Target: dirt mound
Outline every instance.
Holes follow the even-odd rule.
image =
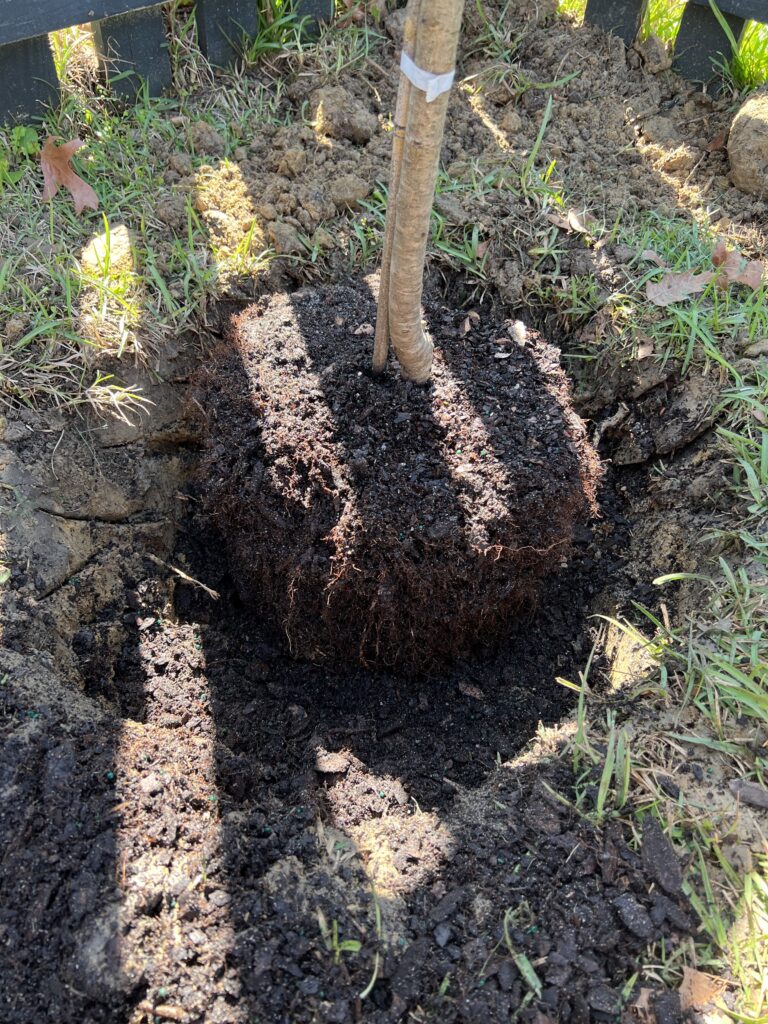
[[[414,670],[437,664],[502,636],[512,614],[535,601],[540,580],[567,558],[574,525],[590,514],[599,467],[580,420],[571,410],[568,386],[555,349],[534,334],[493,320],[434,308],[430,326],[438,346],[433,381],[420,388],[391,373],[379,381],[368,372],[375,303],[371,282],[266,297],[230,320],[229,337],[205,375],[202,405],[208,412],[207,506],[228,542],[231,568],[242,597],[261,612],[269,611],[285,632],[294,653],[307,658],[384,663]]]

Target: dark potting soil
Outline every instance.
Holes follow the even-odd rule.
[[[428,386],[412,385],[394,371],[377,380],[369,371],[375,305],[374,278],[362,282],[267,296],[244,309],[227,324],[225,341],[201,376],[200,406],[205,409],[208,446],[205,504],[227,544],[232,574],[244,601],[270,615],[297,655],[342,663],[382,664],[409,671],[439,665],[503,638],[511,616],[535,605],[543,577],[568,559],[574,530],[592,514],[600,464],[574,411],[558,352],[533,331],[517,333],[509,321],[463,314],[436,304],[429,313],[430,328],[437,344],[433,378]]]
[[[575,781],[568,761],[546,761],[560,741],[546,734],[572,707],[573,693],[554,678],[576,679],[596,638],[600,592],[641,597],[625,566],[631,529],[626,483],[642,488],[641,471],[607,476],[600,487],[598,518],[574,528],[571,562],[543,579],[536,603],[511,619],[497,648],[415,677],[358,667],[329,666],[292,658],[283,633],[242,596],[241,566],[225,556],[227,522],[202,511],[211,480],[204,469],[186,496],[177,549],[167,562],[220,594],[219,599],[150,558],[137,557],[110,602],[73,634],[73,652],[85,692],[56,701],[52,678],[43,677],[32,705],[6,686],[0,705],[0,727],[14,738],[0,747],[0,830],[4,839],[0,923],[0,1020],[9,1024],[148,1024],[171,1019],[190,1024],[344,1024],[348,1021],[577,1022],[617,1020],[623,986],[650,941],[673,945],[695,925],[681,892],[676,854],[651,824],[638,852],[617,819],[597,828],[581,815],[594,809],[602,764],[582,784],[582,814],[574,812]],[[493,333],[481,318],[467,333],[481,340]],[[532,755],[513,760],[539,729],[541,737]],[[633,712],[616,701],[617,721]]]
[[[7,693],[1,722],[28,724],[2,751],[3,900],[0,906],[0,1019],[9,1024],[147,1024],[166,1019],[195,1024],[435,1021],[607,1021],[616,1019],[622,987],[650,940],[673,943],[692,926],[670,846],[652,833],[638,855],[617,822],[596,829],[552,794],[574,801],[574,780],[566,763],[535,758],[506,764],[543,723],[554,724],[567,712],[573,694],[553,681],[556,674],[575,679],[596,635],[590,604],[607,582],[620,590],[629,527],[609,479],[600,490],[601,519],[577,533],[572,564],[545,582],[536,611],[510,623],[508,638],[494,656],[458,663],[449,671],[416,680],[359,669],[335,671],[290,657],[282,638],[239,600],[217,533],[191,491],[172,564],[221,593],[218,600],[150,560],[98,622],[77,632],[74,646],[88,695],[102,702],[103,713],[82,714],[78,700],[49,704],[42,693],[33,713]],[[116,661],[100,638],[118,622],[127,638]],[[582,805],[588,811],[598,790],[599,764]]]

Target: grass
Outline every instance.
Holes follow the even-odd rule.
[[[207,162],[223,173],[235,151],[267,125],[287,124],[289,106],[284,99],[285,81],[309,71],[327,79],[370,58],[381,37],[367,26],[353,25],[341,32],[328,27],[311,47],[302,42],[299,21],[279,6],[263,16],[262,30],[243,53],[246,66],[257,61],[266,73],[258,80],[232,73],[214,90],[212,72],[197,50],[189,9],[176,3],[168,11],[174,29],[170,49],[177,92],[175,99],[140,97],[136,107],[128,109],[91,90],[92,38],[83,28],[55,34],[53,41],[55,61],[62,86],[62,106],[34,125],[0,129],[0,197],[3,251],[9,254],[0,268],[0,323],[7,327],[0,339],[0,402],[84,404],[125,417],[143,398],[131,381],[137,365],[150,367],[164,339],[201,323],[208,301],[236,281],[249,289],[273,257],[253,217],[236,244],[224,244],[210,233],[195,192],[181,193],[184,211],[171,227],[161,219],[162,202],[180,195],[165,183],[170,159],[176,155],[190,158],[197,191],[205,187],[199,171]],[[81,137],[86,144],[74,161],[75,169],[97,189],[100,211],[77,218],[64,189],[49,204],[41,201],[42,178],[37,156],[43,138],[49,134],[63,140]],[[203,119],[224,141],[224,157],[212,160],[194,152],[187,126]],[[124,228],[131,238],[127,258],[116,263],[110,255],[110,238]],[[97,266],[85,266],[82,253],[95,241],[106,256]],[[269,69],[280,62],[271,81]]]
[[[673,625],[640,609],[624,628],[643,644],[654,665],[637,690],[645,706],[676,717],[676,726],[663,730],[657,717],[644,732],[588,691],[589,665],[580,680],[576,729],[570,752],[576,776],[575,806],[597,826],[616,819],[639,839],[643,817],[652,813],[691,860],[685,883],[703,924],[703,939],[675,954],[652,949],[640,973],[675,984],[684,962],[730,972],[738,987],[732,1018],[755,1022],[768,1015],[764,978],[768,885],[764,857],[740,872],[723,855],[730,817],[686,800],[672,801],[655,780],[664,758],[685,758],[691,749],[702,749],[734,776],[766,782],[768,620],[768,370],[759,361],[744,361],[743,352],[768,333],[767,292],[717,288],[663,310],[646,301],[643,285],[660,271],[638,254],[621,290],[607,296],[594,277],[571,278],[566,285],[530,293],[531,302],[556,300],[565,326],[582,328],[598,312],[607,328],[582,354],[589,358],[631,358],[649,338],[656,357],[716,375],[723,384],[718,435],[719,456],[728,467],[734,508],[716,527],[720,556],[695,580],[667,577],[658,586],[699,586],[701,596],[693,619]],[[220,167],[263,126],[285,123],[282,86],[233,75],[218,89],[195,93],[210,73],[196,56],[183,10],[174,66],[181,92],[177,100],[142,100],[128,112],[86,93],[74,79],[63,106],[32,133],[0,132],[0,193],[3,251],[11,254],[0,267],[0,319],[5,327],[0,353],[1,400],[19,402],[89,403],[125,417],[143,398],[129,383],[133,363],[149,365],[166,335],[194,328],[203,322],[206,305],[229,282],[254,283],[273,256],[260,242],[255,218],[233,249],[216,245],[190,193],[181,223],[171,230],[158,217],[158,199],[168,192],[165,176],[172,155],[190,157],[194,174],[206,163],[190,146],[186,125],[202,117],[218,131],[225,145]],[[569,203],[543,150],[551,99],[531,151],[492,168],[473,164],[461,178],[441,171],[437,192],[451,197],[482,196],[497,188],[526,211],[512,237],[482,232],[476,224],[453,224],[435,210],[429,257],[483,288],[490,246],[558,278],[561,237],[546,217],[566,211]],[[285,22],[284,46],[275,46],[274,19],[245,58],[265,64],[290,59],[297,73],[311,69],[329,79],[351,68],[363,70],[382,38],[367,25],[324,31],[316,45],[308,48]],[[615,224],[610,235],[639,254],[651,248],[673,269],[702,268],[711,257],[714,238],[695,222],[648,217]],[[101,211],[76,219],[65,194],[44,206],[35,152],[44,133],[87,140],[77,166],[100,193]],[[370,265],[378,253],[387,193],[380,186],[348,225],[347,259],[354,268]],[[513,65],[517,42],[502,23],[486,18],[482,48],[494,65]],[[322,937],[335,962],[359,952],[360,942],[340,937],[336,921],[319,920]],[[650,7],[651,29],[664,35],[672,7],[659,1]],[[94,238],[102,239],[101,258],[86,268],[80,255]],[[62,41],[57,59],[64,69],[83,40]],[[118,257],[116,243],[120,224],[129,232],[128,259]],[[317,246],[299,259],[322,269],[323,251]],[[535,991],[535,967],[530,964],[529,991]],[[695,714],[694,725],[681,722],[686,710]],[[551,91],[555,83],[528,84]],[[376,963],[365,996],[376,982]],[[754,53],[764,44],[749,37]],[[125,379],[115,378],[117,359]]]
[[[728,37],[729,52],[714,59],[713,68],[736,93],[743,93],[756,88],[768,80],[768,26],[757,22],[747,22],[744,32],[739,40],[734,39],[726,22],[723,27]],[[644,10],[640,33],[642,39],[653,33],[669,46],[673,48],[687,0],[649,0]],[[587,0],[559,0],[558,8],[561,12],[578,22],[583,21]]]
[[[768,923],[768,861],[759,855],[749,870],[736,870],[723,853],[731,835],[738,836],[740,814],[736,802],[713,808],[684,793],[672,801],[655,779],[694,751],[711,759],[729,776],[768,784],[768,755],[765,744],[768,716],[768,423],[768,374],[764,362],[739,357],[768,330],[766,289],[713,288],[661,311],[646,300],[643,283],[658,272],[638,258],[629,266],[627,287],[607,300],[607,308],[622,309],[625,315],[613,319],[614,330],[600,337],[619,357],[631,358],[639,337],[652,343],[655,359],[677,359],[682,369],[714,374],[722,383],[717,436],[720,458],[730,471],[731,511],[712,530],[711,549],[720,551],[708,570],[696,574],[674,573],[654,581],[661,589],[681,585],[699,588],[695,612],[678,625],[638,607],[634,621],[620,623],[633,642],[641,644],[655,668],[637,684],[637,693],[659,716],[672,714],[680,724],[664,732],[651,712],[646,729],[633,720],[630,735],[610,705],[603,711],[601,700],[587,693],[588,667],[580,681],[576,729],[570,749],[576,776],[575,807],[597,824],[616,816],[638,835],[643,816],[653,813],[689,858],[685,889],[702,923],[702,935],[692,948],[670,960],[651,951],[639,977],[678,983],[683,964],[732,975],[735,997],[723,1009],[734,1021],[763,1021],[768,1013],[764,940]],[[639,254],[650,248],[672,269],[706,267],[715,243],[709,232],[693,223],[652,216],[619,227],[615,235]],[[589,310],[576,309],[575,316],[582,319]]]

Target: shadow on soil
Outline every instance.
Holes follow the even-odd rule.
[[[540,785],[536,769],[499,770],[536,734],[539,723],[555,724],[572,705],[571,692],[555,683],[555,676],[574,677],[588,657],[597,629],[588,619],[591,600],[608,581],[617,584],[629,525],[619,513],[609,485],[601,495],[602,517],[595,530],[580,527],[571,565],[546,579],[537,605],[508,620],[507,636],[495,653],[479,654],[441,672],[408,678],[392,673],[327,667],[293,659],[263,608],[244,607],[233,574],[242,587],[243,565],[228,565],[221,552],[227,545],[210,518],[194,511],[182,528],[177,556],[187,573],[222,595],[216,602],[196,585],[175,581],[172,622],[157,622],[140,638],[142,685],[157,706],[149,716],[177,715],[207,738],[217,830],[200,884],[178,898],[181,934],[204,934],[206,947],[191,951],[188,972],[207,956],[220,959],[216,1021],[395,1021],[425,1006],[441,1020],[502,1020],[518,1010],[531,1021],[539,1013],[501,938],[504,909],[514,908],[513,941],[533,959],[551,954],[555,985],[549,995],[549,1009],[564,1021],[589,1019],[589,994],[611,1014],[618,998],[609,986],[632,964],[633,944],[620,936],[595,874],[594,841]],[[583,900],[580,921],[569,925],[544,910],[555,876],[562,885],[573,874],[572,895]],[[304,321],[307,352],[315,345],[311,321]],[[322,400],[331,406],[339,392],[331,385]],[[340,439],[345,460],[361,457]],[[469,392],[481,411],[487,395]],[[500,425],[483,417],[491,438]],[[251,497],[240,477],[229,481]],[[241,370],[240,394],[250,393]],[[231,436],[222,440],[227,449],[238,447]],[[614,835],[611,850],[626,849]]]

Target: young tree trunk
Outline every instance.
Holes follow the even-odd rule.
[[[427,93],[409,83],[406,125],[396,196],[390,198],[385,236],[391,231],[391,255],[385,271],[386,291],[379,301],[379,317],[382,317],[382,300],[386,301],[389,335],[404,376],[417,382],[427,381],[431,373],[432,343],[422,328],[421,309],[424,263],[449,90],[427,103]],[[418,67],[437,76],[454,70],[463,4],[463,0],[419,0],[413,59]],[[381,342],[378,346],[379,368],[383,366]]]
[[[393,136],[387,212],[383,242],[376,326],[373,356],[373,373],[382,373],[386,367],[389,345],[389,299],[392,244],[397,213],[397,199],[399,188],[404,144],[412,84],[401,70],[395,112],[393,122]],[[403,52],[413,60],[418,15],[421,0],[408,0],[404,25]]]

